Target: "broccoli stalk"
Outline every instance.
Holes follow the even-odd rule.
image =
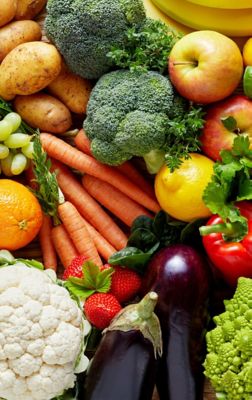
[[[226,311],[213,319],[217,326],[206,335],[208,353],[204,362],[205,374],[210,380],[217,393],[217,398],[225,400],[251,400],[252,396],[252,299],[251,295],[252,291],[252,279],[240,277],[238,283],[236,291],[232,299],[224,301]]]

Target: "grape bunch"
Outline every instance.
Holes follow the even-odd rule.
[[[14,175],[18,175],[22,173],[29,165],[29,160],[33,158],[33,144],[32,140],[33,136],[23,132],[20,128],[22,121],[20,115],[14,112],[8,112],[0,122],[0,161],[1,171],[4,175],[9,177]]]

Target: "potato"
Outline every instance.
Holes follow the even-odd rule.
[[[10,51],[22,43],[34,41],[38,41],[42,38],[42,33],[39,24],[33,21],[28,20],[26,21],[18,21],[12,22],[6,25],[0,29],[0,63]]]
[[[27,95],[35,93],[40,91],[54,80],[60,72],[61,68],[61,56],[54,45],[42,42],[35,41],[21,44],[16,47],[5,57],[0,66],[0,97],[6,100],[12,100],[16,94]]]
[[[14,103],[14,107],[17,112],[26,123],[35,128],[38,128],[42,131],[54,133],[63,133],[71,127],[72,123],[71,114],[67,107],[60,101],[52,96],[41,92],[35,94],[24,96],[16,96]]]
[[[65,65],[63,65],[60,73],[55,80],[51,82],[47,88],[49,92],[58,98],[73,112],[79,114],[86,113],[86,109],[92,87],[91,82],[76,75],[72,73],[67,69]]]
[[[17,0],[0,0],[0,27],[3,26],[9,22],[14,18],[16,12],[17,6]]]
[[[28,19],[26,20],[32,19],[41,12],[47,2],[47,0],[18,0],[17,8],[15,16],[16,21],[17,20],[23,20]]]

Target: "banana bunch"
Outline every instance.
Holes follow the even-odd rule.
[[[234,36],[238,37],[247,36],[252,36],[252,0],[152,0],[155,5],[164,13],[177,22],[191,28],[198,30],[214,30],[229,36]]]

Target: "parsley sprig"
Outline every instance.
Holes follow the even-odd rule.
[[[236,203],[243,200],[252,200],[252,151],[250,147],[249,137],[240,135],[235,138],[231,151],[225,150],[221,151],[221,161],[216,162],[214,166],[214,173],[211,181],[206,188],[203,194],[203,199],[206,205],[213,214],[217,214],[223,219],[223,224],[214,225],[200,228],[200,233],[204,235],[214,232],[222,232],[224,240],[238,241],[242,240],[248,231],[248,223],[247,219],[241,215]]]

